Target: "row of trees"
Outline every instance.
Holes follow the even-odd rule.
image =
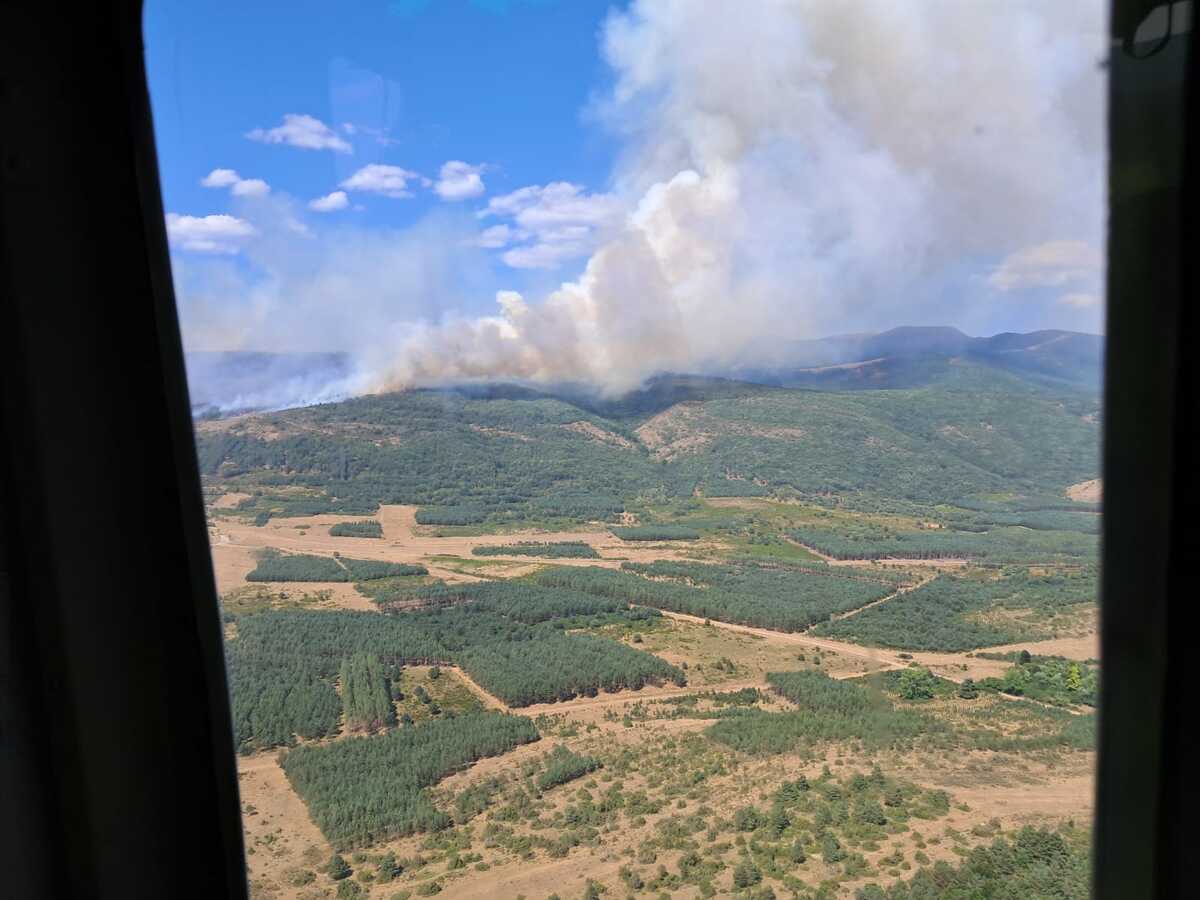
[[[551,558],[599,558],[599,553],[587,543],[582,541],[540,542],[527,542],[523,541],[512,544],[498,545],[478,545],[472,548],[472,554],[478,556],[527,556]]]
[[[392,689],[384,667],[375,655],[360,651],[345,660],[340,667],[339,678],[345,724],[348,729],[373,731],[396,724],[395,709],[392,702]]]
[[[244,577],[250,582],[338,582],[365,581],[402,576],[424,575],[429,573],[425,566],[338,557],[329,557],[305,554],[283,554],[273,550],[262,551],[254,569]]]
[[[340,522],[330,526],[329,535],[337,537],[357,537],[382,539],[383,535],[382,524],[376,520],[363,520],[365,521]]]
[[[892,585],[855,576],[844,578],[797,568],[746,564],[721,566],[698,564],[658,563],[643,565],[626,563],[620,571],[596,567],[559,567],[543,570],[532,577],[538,584],[587,592],[635,604],[724,621],[790,632],[801,631],[828,618],[831,614],[859,608],[892,592]]]
[[[622,540],[629,541],[661,541],[684,540],[698,540],[701,532],[693,528],[675,525],[655,525],[649,524],[626,527],[615,527],[610,529],[613,535]]]
[[[343,740],[323,745],[306,745],[291,750],[283,759],[283,768],[296,791],[305,802],[314,821],[335,848],[342,849],[370,844],[417,832],[436,830],[451,825],[451,818],[433,805],[426,791],[444,777],[477,760],[507,752],[517,746],[540,739],[529,718],[482,711],[368,737]]]
[[[877,559],[890,558],[911,559],[964,558],[1003,562],[1061,557],[1095,559],[1098,547],[1097,539],[1098,521],[1094,515],[1079,524],[1081,530],[1052,530],[1048,521],[1043,529],[1031,529],[1024,521],[1019,525],[1006,525],[978,531],[957,531],[945,529],[897,529],[860,521],[841,519],[827,528],[812,525],[788,530],[788,536],[807,547],[837,559]]]

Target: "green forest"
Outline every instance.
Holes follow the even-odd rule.
[[[622,614],[633,622],[655,613],[647,610],[619,611],[602,598],[564,595],[526,584],[513,591],[505,584],[488,585],[494,593],[452,607],[385,615],[345,611],[272,610],[236,617],[236,637],[226,642],[236,743],[244,751],[294,743],[296,738],[314,738],[335,733],[342,708],[333,683],[343,673],[343,662],[369,655],[385,667],[432,663],[461,666],[477,683],[513,707],[665,682],[687,683],[683,671],[652,655],[601,636],[565,632],[566,627],[587,622],[607,622]],[[378,694],[368,678],[361,701],[363,710],[374,710]]]
[[[323,745],[308,745],[294,748],[283,759],[283,769],[320,829],[335,848],[359,847],[415,832],[436,830],[451,825],[451,818],[433,805],[425,791],[444,777],[477,760],[507,752],[517,746],[540,739],[538,732],[528,718],[482,711],[389,731],[382,735],[346,739]]]
[[[245,580],[251,582],[344,582],[365,581],[402,576],[428,575],[428,571],[424,566],[345,558],[337,555],[330,557],[301,554],[284,554],[277,551],[261,551],[256,567],[245,576]]]
[[[1094,567],[1057,574],[1031,575],[1025,567],[1000,570],[988,570],[962,575],[942,574],[923,586],[848,618],[823,624],[814,629],[817,634],[860,643],[906,650],[961,651],[1043,637],[1035,627],[1012,624],[1000,625],[972,618],[993,609],[1030,610],[1046,616],[1070,610],[1074,605],[1095,603],[1097,596],[1097,577]]]
[[[596,567],[553,567],[530,576],[538,584],[559,589],[569,589],[645,606],[729,622],[791,632],[804,630],[838,612],[853,609],[894,592],[894,584],[859,576],[842,577],[826,571],[802,567],[657,562],[649,564],[623,564],[621,571]]]
[[[598,403],[575,397],[556,397],[517,387],[495,386],[485,393],[449,390],[412,390],[256,416],[273,434],[271,441],[237,423],[198,430],[198,454],[204,477],[253,494],[235,512],[248,518],[335,513],[370,516],[382,502],[420,505],[417,522],[430,525],[519,527],[528,523],[611,521],[636,497],[793,495],[814,500],[834,494],[863,509],[886,497],[924,505],[949,504],[973,510],[996,527],[1050,533],[1040,538],[1005,532],[999,555],[1052,550],[1068,555],[1095,554],[1095,508],[1063,499],[1063,487],[1097,475],[1096,397],[1064,386],[1051,387],[985,366],[962,363],[918,387],[877,390],[802,390],[693,378],[681,393],[664,386],[616,402]],[[668,450],[645,444],[636,430],[678,399],[689,400],[689,416],[657,426]],[[901,546],[910,552],[978,553],[979,544],[960,536],[931,538],[942,544]],[[1057,509],[1047,507],[1041,497],[1057,497]],[[1000,494],[1029,501],[992,501]],[[687,449],[670,452],[674,439]]]

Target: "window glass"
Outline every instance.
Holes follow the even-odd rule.
[[[945,3],[639,0],[399,0],[345,4],[159,0],[146,4],[145,42],[173,270],[226,644],[250,883],[257,897],[713,895],[886,898],[945,893],[1083,897],[1087,892],[1098,680],[1099,448],[1104,317],[1106,6],[1098,1]]]

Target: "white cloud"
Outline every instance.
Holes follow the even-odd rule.
[[[169,213],[165,216],[169,240],[180,248],[196,252],[230,254],[237,253],[245,241],[258,233],[250,223],[236,217],[222,214],[197,217]]]
[[[1100,298],[1095,294],[1083,293],[1070,293],[1059,298],[1058,302],[1063,305],[1069,306],[1078,309],[1088,309],[1098,306],[1100,302]]]
[[[351,145],[320,120],[309,115],[301,114],[286,114],[283,118],[283,124],[270,129],[255,128],[245,135],[248,139],[265,143],[284,144],[300,148],[317,150],[328,149],[348,154],[353,152]]]
[[[199,182],[202,186],[210,188],[220,188],[229,187],[233,196],[246,197],[259,197],[264,196],[270,192],[270,186],[262,179],[242,179],[236,171],[231,169],[215,169]]]
[[[529,186],[491,200],[479,217],[493,216],[511,218],[518,228],[504,234],[506,241],[530,239],[529,245],[512,248],[501,256],[508,266],[516,268],[554,268],[567,260],[587,255],[604,235],[618,225],[622,217],[623,207],[614,196],[607,194],[587,194],[582,186],[565,182],[556,182],[541,186]]]
[[[440,176],[434,187],[435,192],[444,199],[454,201],[472,198],[482,195],[485,191],[485,185],[481,176],[485,167],[481,165],[472,165],[462,161],[453,160],[447,162],[441,167]]]
[[[414,180],[425,182],[419,174],[396,166],[380,164],[370,164],[360,169],[349,178],[340,183],[340,187],[353,191],[362,191],[376,193],[396,199],[411,198],[413,194],[408,188],[408,182]]]
[[[347,194],[343,191],[339,190],[313,200],[309,202],[308,208],[317,212],[330,212],[345,209],[349,205]]]
[[[500,224],[484,229],[479,236],[477,245],[484,248],[495,249],[505,246],[517,237],[519,233],[509,225]]]
[[[264,180],[258,179],[246,179],[239,181],[231,187],[231,193],[235,196],[263,196],[270,192],[270,187]]]
[[[219,168],[213,170],[200,182],[202,186],[212,188],[228,187],[237,184],[241,179],[237,172],[231,169],[225,169]]]
[[[991,287],[1004,292],[1032,288],[1060,286],[1096,278],[1100,272],[1102,261],[1100,254],[1087,242],[1075,240],[1053,240],[1022,249],[1006,257],[987,279]]]

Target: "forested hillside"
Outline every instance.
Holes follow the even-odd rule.
[[[198,450],[203,473],[210,482],[251,493],[234,511],[249,518],[337,512],[370,515],[383,502],[421,505],[418,522],[444,525],[513,524],[613,519],[636,497],[749,496],[841,497],[845,503],[869,506],[884,497],[916,504],[976,505],[984,522],[1092,534],[1095,520],[1033,518],[1030,511],[1093,511],[1063,498],[1065,487],[1098,475],[1098,397],[1068,386],[1052,387],[990,366],[950,360],[936,378],[889,389],[816,391],[703,379],[686,380],[686,389],[648,388],[641,402],[636,394],[608,404],[517,389],[481,391],[419,390],[198,424]]]

